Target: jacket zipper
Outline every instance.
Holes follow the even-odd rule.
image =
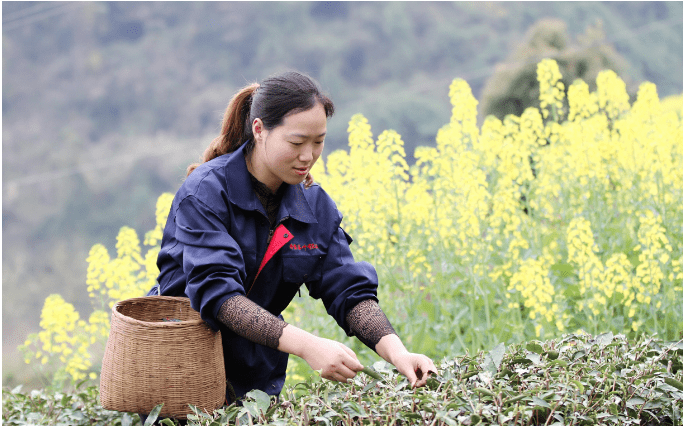
[[[282,224],[285,220],[289,218],[289,216],[285,216],[274,226],[269,230],[269,236],[267,240],[266,247],[267,248],[273,236],[275,229]]]
[[[269,230],[269,235],[266,244],[266,250],[268,246],[269,245],[274,233],[275,228]],[[265,256],[265,253],[264,254]]]

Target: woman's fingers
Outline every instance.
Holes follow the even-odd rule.
[[[329,370],[327,372],[323,371],[322,377],[325,378],[342,382],[346,382],[349,378],[350,379],[356,376],[356,372],[350,369],[344,365],[334,366]]]
[[[356,354],[348,347],[338,342],[331,340],[322,338],[318,338],[316,344],[308,346],[304,358],[314,370],[319,370],[323,378],[344,382],[351,378],[355,377],[357,371],[361,371],[363,368],[362,364],[358,361]]]
[[[417,361],[417,367],[416,374],[417,380],[413,387],[420,387],[426,385],[427,380],[430,374],[436,374],[437,370],[432,360],[424,355],[419,355],[419,359]]]
[[[410,368],[406,370],[404,374],[408,380],[412,388],[416,387],[417,379],[417,375],[415,370],[414,372],[412,368]]]
[[[424,374],[421,366],[416,371],[417,380],[416,381],[413,385],[413,387],[421,387],[425,385],[429,374]]]
[[[339,343],[339,344],[350,358],[344,360],[344,365],[355,372],[361,371],[364,367],[359,361],[355,353],[349,348],[343,344]]]
[[[331,373],[330,377],[334,380],[344,382],[356,376],[357,371],[361,371],[363,367],[358,360],[356,354],[348,347],[338,342],[336,342],[341,351],[339,355],[339,363],[335,363],[330,366]]]
[[[337,381],[344,382],[355,377],[357,373],[356,371],[350,369],[344,365],[340,365],[338,366],[332,366],[326,370],[322,370],[321,376],[324,378]]]
[[[355,353],[355,352],[343,344],[338,342],[338,343],[342,348],[348,354],[354,359],[357,361],[358,361],[358,359]],[[362,370],[362,367],[361,368]]]
[[[400,372],[404,374],[413,388],[424,386],[426,383],[430,373],[436,374],[437,371],[431,359],[424,355],[405,352],[397,359],[395,365]]]

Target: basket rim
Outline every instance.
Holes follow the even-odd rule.
[[[148,301],[152,298],[156,300],[160,299],[169,301],[182,299],[189,301],[189,298],[185,297],[169,296],[146,296],[121,300],[115,303],[112,308],[112,315],[118,319],[134,325],[159,327],[168,328],[183,327],[199,325],[206,323],[203,319],[191,320],[185,320],[169,322],[157,321],[146,321],[140,320],[127,316],[120,312],[119,312],[117,308],[126,304],[137,301],[143,302]]]

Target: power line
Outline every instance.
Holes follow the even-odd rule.
[[[652,22],[633,30],[622,31],[616,35],[599,40],[594,41],[585,47],[590,48],[608,44],[640,36],[662,29],[678,25],[683,23],[683,16],[676,16],[668,19]],[[469,83],[491,76],[495,71],[497,66],[507,69],[514,69],[532,63],[532,58],[525,61],[507,62],[502,62],[498,63],[494,66],[484,66],[458,73],[450,73],[451,76],[445,77],[438,77],[432,81],[447,85],[453,80],[452,74],[456,74],[456,78],[461,78],[465,80]],[[423,88],[414,93],[430,93],[432,88]]]
[[[9,14],[3,13],[4,18],[2,22],[5,24],[11,21],[38,13],[48,9],[58,8],[63,6],[67,3],[63,2],[61,3],[55,2],[43,2],[45,3],[38,4],[20,9],[13,12]]]
[[[683,23],[683,16],[678,16],[673,18],[652,22],[644,25],[634,30],[628,30],[622,31],[616,35],[599,40],[594,41],[585,47],[590,48],[608,44],[640,36],[658,30],[674,26]],[[469,82],[477,80],[492,75],[496,67],[492,66],[486,66],[460,74],[460,77]],[[506,68],[516,68],[527,64],[532,61],[528,60],[526,61],[506,62],[496,65]]]
[[[630,38],[651,32],[656,30],[661,29],[683,23],[683,16],[677,16],[665,20],[655,21],[644,25],[640,27],[636,30],[625,30],[620,33],[623,35],[618,35],[607,39],[608,42],[613,42],[618,40]]]
[[[74,6],[81,6],[84,2],[70,2],[66,3],[61,3],[54,7],[51,3],[41,4],[31,7],[23,9],[11,14],[9,18],[3,20],[2,27],[3,31],[16,29],[40,20],[53,16],[71,11]]]
[[[91,171],[113,167],[147,158],[152,158],[164,155],[172,154],[181,152],[182,147],[176,146],[152,153],[136,154],[131,154],[114,157],[107,160],[84,165],[80,165],[68,168],[42,173],[35,174],[3,182],[9,187],[14,187],[47,182]]]

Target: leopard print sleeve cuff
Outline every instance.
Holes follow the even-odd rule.
[[[222,305],[219,311],[217,319],[235,333],[253,342],[275,349],[279,347],[279,340],[287,323],[261,307],[243,295],[237,295],[226,300]]]
[[[346,321],[354,335],[367,346],[376,351],[375,347],[382,337],[391,334],[397,334],[377,302],[371,299],[366,299],[358,304],[350,310],[346,317]]]

